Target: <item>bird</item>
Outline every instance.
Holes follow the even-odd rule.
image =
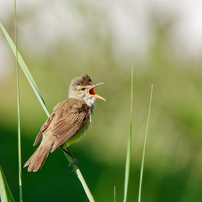
[[[88,127],[91,121],[91,116],[95,108],[95,100],[100,99],[106,101],[105,99],[94,92],[94,88],[105,83],[97,83],[95,84],[87,74],[84,74],[79,77],[74,78],[71,82],[69,88],[68,95],[67,99],[57,104],[54,108],[51,114],[42,126],[34,142],[33,146],[37,145],[41,138],[40,144],[31,157],[28,159],[24,166],[24,167],[28,166],[28,172],[35,172],[39,170],[44,164],[46,159],[50,153],[54,152],[59,147],[64,151],[74,158],[68,151],[68,147],[73,143],[79,141],[84,132]]]

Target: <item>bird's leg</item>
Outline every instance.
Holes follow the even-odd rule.
[[[77,166],[79,164],[78,160],[71,154],[69,149],[67,148],[63,149],[62,150],[71,157],[73,158],[73,161],[68,165],[71,169],[72,165],[76,164]]]
[[[76,158],[73,156],[68,148],[63,149],[65,148],[61,149],[71,157],[74,159]]]

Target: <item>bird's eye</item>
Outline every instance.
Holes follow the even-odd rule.
[[[82,92],[83,91],[87,88],[81,88]]]

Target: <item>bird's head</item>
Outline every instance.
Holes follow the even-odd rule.
[[[103,84],[105,83],[98,83],[94,84],[90,77],[86,74],[83,75],[75,78],[71,81],[69,89],[68,96],[69,98],[73,98],[78,99],[84,101],[87,105],[92,106],[97,98],[105,101],[105,99],[98,95],[99,94],[94,93],[94,88],[99,85]]]

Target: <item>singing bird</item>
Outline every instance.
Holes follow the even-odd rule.
[[[91,116],[93,111],[95,107],[95,102],[96,98],[106,101],[99,95],[94,93],[94,88],[99,85],[104,83],[98,83],[94,84],[90,77],[86,74],[83,75],[75,78],[71,82],[69,88],[68,97],[69,98],[59,103],[54,107],[53,111],[50,116],[43,125],[40,130],[37,136],[33,145],[34,146],[38,143],[42,136],[42,140],[39,146],[33,154],[28,160],[25,164],[24,167],[28,166],[28,171],[31,172],[31,171],[35,172],[42,167],[49,153],[52,153],[56,148],[60,147],[62,150],[67,151],[66,148],[72,144],[73,142],[77,142],[81,137],[84,132],[88,127],[91,121]]]

